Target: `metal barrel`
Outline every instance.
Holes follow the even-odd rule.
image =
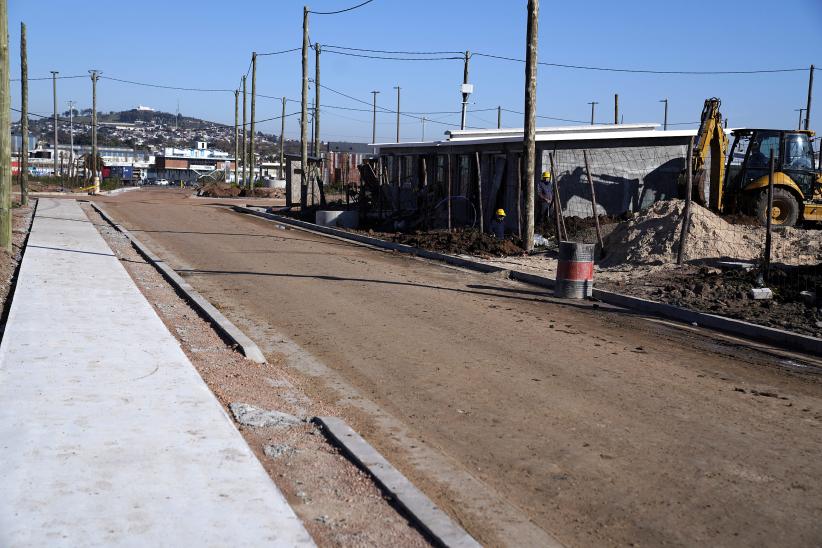
[[[593,267],[595,244],[590,244],[562,241],[559,245],[559,256],[554,294],[558,297],[565,298],[581,299],[592,296],[593,282]]]

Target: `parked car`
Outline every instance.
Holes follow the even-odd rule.
[[[169,185],[169,181],[166,179],[157,179],[155,184],[161,186],[167,186]]]

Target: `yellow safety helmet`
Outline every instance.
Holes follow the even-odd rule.
[[[542,179],[545,180],[549,180],[551,179],[551,175],[550,171],[544,171],[542,174]]]
[[[506,215],[505,210],[501,208],[496,210],[496,216],[505,217]]]

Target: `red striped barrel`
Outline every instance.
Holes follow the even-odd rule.
[[[556,297],[580,299],[592,296],[594,268],[593,264],[594,258],[595,244],[590,244],[562,241],[559,245],[559,256],[554,293]]]

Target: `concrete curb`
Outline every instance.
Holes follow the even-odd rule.
[[[112,219],[103,208],[91,201],[91,206],[111,225],[126,236],[132,244],[166,279],[176,289],[183,294],[186,299],[205,319],[209,321],[220,334],[231,343],[236,345],[246,358],[257,363],[266,363],[265,357],[257,345],[189,284],[177,273],[138,239],[127,230]]]
[[[356,465],[370,474],[381,488],[391,496],[397,504],[435,545],[451,547],[477,547],[482,546],[420,491],[378,452],[341,419],[332,417],[314,417],[313,421],[320,426],[329,439],[341,448]]]
[[[602,302],[612,305],[687,323],[695,323],[702,327],[795,351],[800,351],[815,355],[822,355],[822,339],[788,331],[759,325],[731,318],[691,310],[663,303],[594,288],[593,297]],[[235,211],[269,219],[308,231],[383,249],[396,251],[443,262],[457,266],[486,273],[507,271],[510,279],[553,290],[555,283],[553,279],[520,271],[495,267],[479,262],[412,247],[329,227],[325,227],[302,221],[270,213],[266,213],[240,206],[232,206]]]

